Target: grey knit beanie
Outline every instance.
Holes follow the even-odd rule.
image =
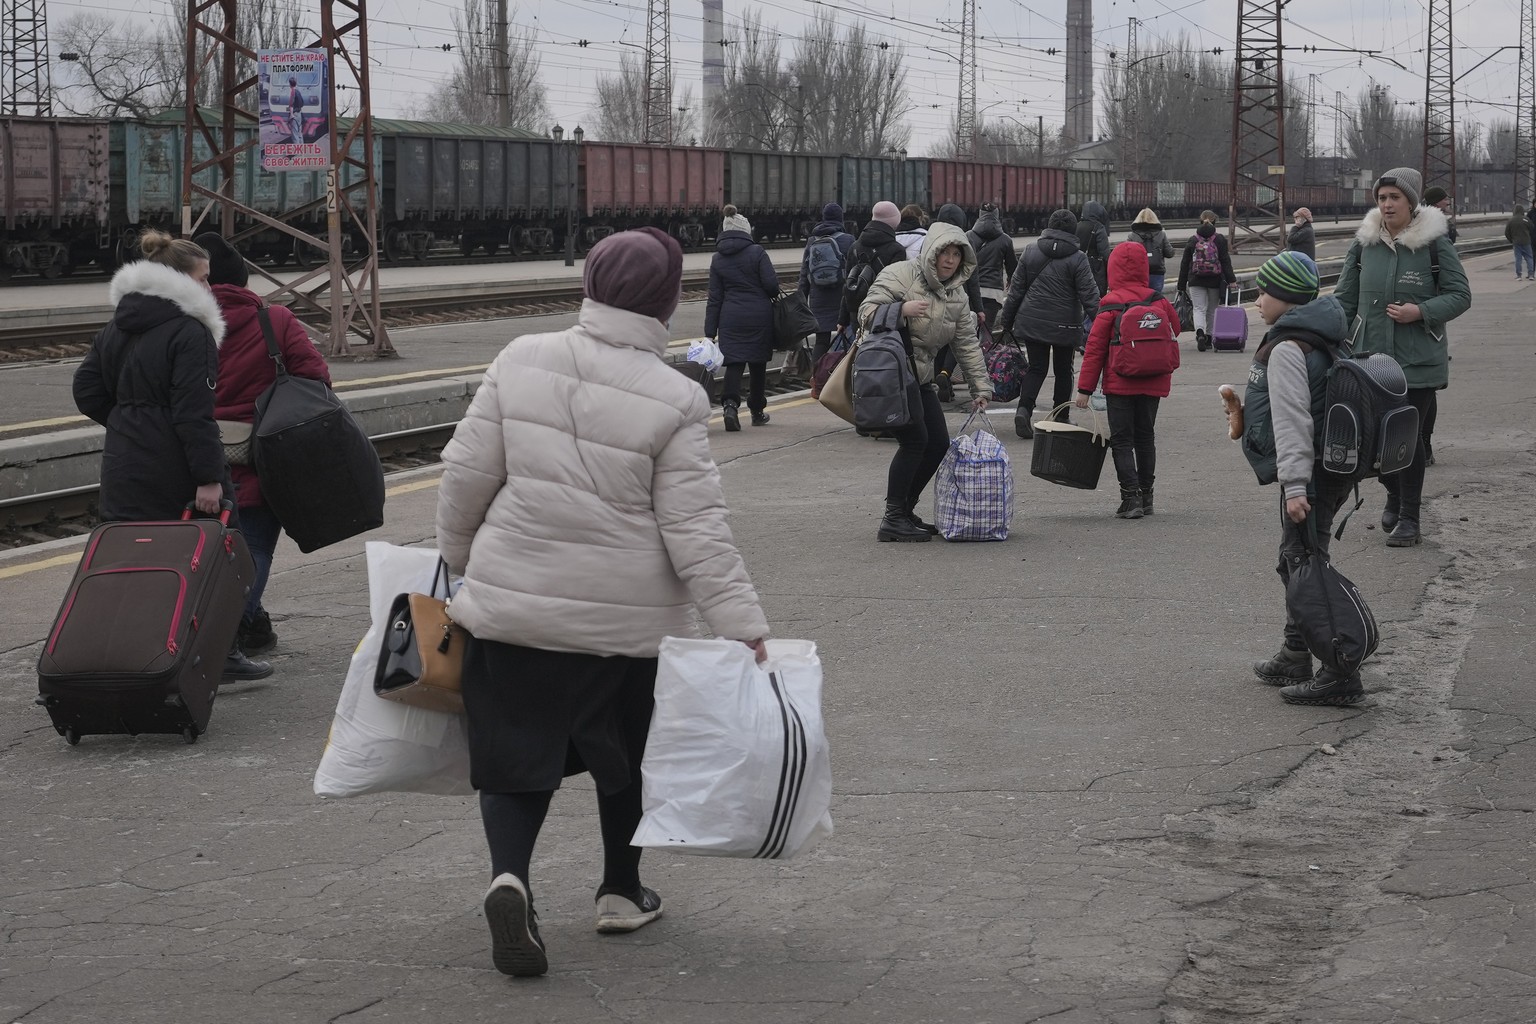
[[[1407,167],[1398,167],[1390,170],[1378,178],[1373,189],[1373,199],[1383,186],[1393,186],[1399,189],[1410,203],[1410,207],[1416,209],[1420,204],[1423,191],[1421,174],[1418,170]]]

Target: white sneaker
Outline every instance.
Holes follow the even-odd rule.
[[[599,933],[615,933],[632,932],[662,916],[662,900],[656,892],[642,885],[637,891],[625,895],[608,889],[600,889],[596,899],[598,915],[596,929]]]
[[[484,899],[484,914],[491,932],[493,964],[501,973],[517,977],[530,977],[544,975],[548,969],[547,954],[537,929],[537,916],[525,884],[512,873],[502,873],[495,878]]]

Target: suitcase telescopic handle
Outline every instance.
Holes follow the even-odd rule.
[[[218,519],[222,525],[228,525],[231,516],[235,507],[234,502],[228,499],[221,499]],[[187,521],[194,518],[196,511],[195,503],[189,502],[184,508],[181,519]]]

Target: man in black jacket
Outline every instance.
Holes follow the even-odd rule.
[[[1054,407],[1069,403],[1075,382],[1073,367],[1075,349],[1081,340],[1083,319],[1097,310],[1100,297],[1088,258],[1078,249],[1076,217],[1068,210],[1057,210],[1050,216],[1049,225],[1037,242],[1026,249],[1013,274],[998,323],[1003,334],[1013,334],[1016,321],[1029,360],[1015,417],[1015,430],[1019,437],[1033,438],[1032,419],[1034,404],[1045,379],[1048,364],[1054,372]]]

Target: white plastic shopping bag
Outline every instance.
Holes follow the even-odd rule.
[[[382,632],[395,596],[408,592],[428,593],[439,561],[437,549],[402,547],[381,542],[366,543],[371,617],[371,625],[353,654],[336,709],[328,740],[314,779],[314,792],[321,797],[347,797],[382,792],[409,792],[448,795],[470,795],[467,726],[465,716],[413,707],[376,696],[372,686],[382,644]]]
[[[974,413],[954,438],[934,477],[935,525],[947,541],[972,541],[1007,540],[1013,514],[1013,473],[1008,452],[999,439],[989,430],[990,424],[984,413]],[[970,433],[971,423],[978,414],[982,417],[983,425]]]
[[[688,361],[698,364],[712,373],[724,364],[723,354],[719,346],[714,340],[707,338],[698,338],[690,342],[686,357]]]
[[[830,764],[821,711],[822,671],[814,642],[792,640],[767,640],[767,663],[759,666],[749,648],[737,641],[669,638],[662,640],[655,694],[656,703],[643,762],[642,819],[632,843],[641,846],[712,855],[757,858],[790,858],[832,833]]]

